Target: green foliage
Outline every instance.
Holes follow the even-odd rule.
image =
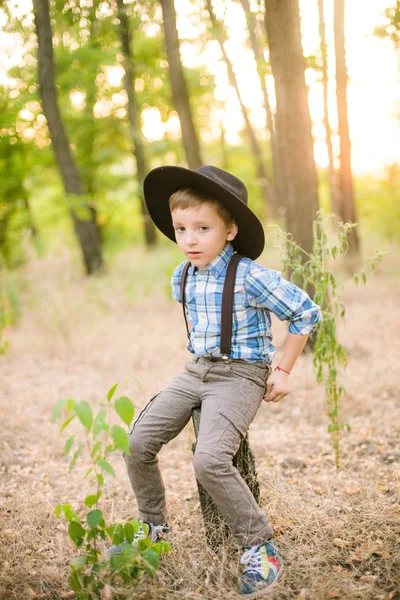
[[[130,399],[125,396],[118,397],[114,402],[114,396],[118,386],[116,382],[107,393],[107,402],[100,405],[100,409],[95,415],[89,403],[83,401],[77,402],[70,398],[62,398],[57,401],[53,409],[51,418],[53,423],[61,419],[60,434],[76,419],[82,425],[84,442],[80,443],[76,434],[69,436],[65,442],[64,451],[68,456],[74,448],[69,467],[70,472],[85,455],[90,465],[84,477],[94,484],[94,490],[84,498],[84,505],[78,514],[69,503],[56,505],[55,510],[56,517],[64,516],[68,524],[68,535],[74,544],[81,552],[70,561],[70,584],[78,600],[93,600],[98,599],[107,585],[128,590],[145,574],[152,578],[159,565],[160,555],[164,552],[169,552],[169,546],[166,542],[152,543],[149,538],[143,539],[133,546],[132,541],[141,524],[136,520],[131,520],[125,523],[115,523],[107,524],[99,503],[104,494],[105,475],[115,476],[115,471],[108,459],[109,455],[117,449],[130,455],[128,435],[119,424],[111,425],[112,415],[116,413],[128,427],[134,417],[134,407]],[[104,547],[106,543],[121,546],[121,552],[105,556]]]
[[[0,355],[5,353],[8,347],[8,342],[4,336],[6,328],[11,326],[17,322],[21,312],[19,291],[15,275],[16,274],[6,269],[5,262],[0,255]]]
[[[340,415],[340,403],[346,392],[344,387],[338,383],[338,372],[340,366],[345,367],[347,363],[347,355],[344,348],[337,339],[337,318],[345,318],[345,307],[338,297],[339,283],[331,266],[334,261],[346,254],[348,248],[347,241],[348,232],[357,225],[350,223],[339,223],[336,230],[337,238],[333,245],[328,241],[327,224],[322,211],[319,211],[314,226],[314,237],[312,253],[305,252],[293,239],[291,235],[280,232],[286,243],[287,253],[283,260],[283,270],[290,269],[294,279],[303,281],[303,288],[315,290],[314,301],[321,307],[323,322],[318,325],[315,344],[313,350],[313,359],[317,382],[324,385],[328,420],[328,429],[332,440],[336,467],[339,467],[340,451],[340,432],[345,428],[349,429],[349,425],[341,422]],[[368,270],[372,271],[377,263],[381,258],[382,254],[377,252],[367,263],[360,273],[355,275],[354,279],[357,284],[360,280],[366,284]],[[329,219],[334,222],[333,214]]]
[[[369,236],[374,236],[379,235],[392,242],[400,244],[400,164],[394,163],[385,169],[386,171],[384,177],[378,180],[372,178],[372,177],[356,180],[356,193],[358,200],[358,210],[363,223],[363,228],[368,230]]]
[[[385,10],[384,15],[386,20],[385,24],[379,27],[375,28],[374,33],[376,36],[384,38],[389,38],[393,43],[397,50],[400,46],[400,0],[396,0],[393,6]]]

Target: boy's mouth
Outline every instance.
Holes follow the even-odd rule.
[[[197,257],[201,255],[203,253],[196,251],[189,251],[185,254],[187,254],[187,256],[192,257]]]

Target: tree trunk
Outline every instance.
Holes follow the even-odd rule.
[[[137,171],[137,177],[139,185],[139,194],[141,205],[141,210],[144,227],[145,241],[148,247],[156,244],[156,232],[155,227],[148,213],[143,194],[143,182],[148,170],[141,131],[140,118],[136,93],[134,85],[135,79],[131,40],[132,38],[130,25],[123,0],[117,0],[118,18],[120,22],[120,28],[119,28],[124,59],[124,67],[125,73],[124,84],[128,99],[128,116],[130,132]]]
[[[79,173],[72,155],[57,103],[55,82],[52,37],[48,0],[34,0],[33,5],[38,42],[39,87],[43,108],[49,130],[53,149],[61,175],[65,191],[68,196],[82,197],[82,206],[84,203],[82,186]],[[101,251],[101,242],[96,220],[96,212],[94,206],[85,204],[85,210],[89,210],[89,220],[80,219],[73,207],[71,211],[74,227],[82,252],[87,273],[90,274],[104,267]]]
[[[252,150],[256,163],[258,178],[263,196],[267,209],[272,209],[273,203],[273,191],[269,183],[263,159],[261,147],[258,141],[250,121],[247,109],[243,102],[235,73],[231,62],[225,51],[224,44],[226,40],[226,36],[220,24],[217,20],[213,11],[211,0],[206,0],[207,7],[212,25],[224,59],[227,66],[229,84],[235,89],[240,104],[246,127],[246,130],[251,144]]]
[[[313,225],[318,207],[318,194],[317,175],[313,153],[313,143],[311,131],[311,121],[308,103],[308,96],[304,73],[304,62],[302,52],[298,0],[265,0],[266,28],[270,53],[270,61],[275,83],[277,108],[276,113],[276,128],[279,163],[282,170],[286,227],[288,232],[292,234],[295,241],[307,252],[312,251],[313,235]]]
[[[279,185],[279,166],[277,154],[275,134],[275,129],[266,82],[266,63],[262,48],[259,44],[256,33],[257,23],[253,13],[250,8],[249,0],[241,0],[241,2],[246,18],[250,41],[255,59],[264,101],[264,106],[266,113],[267,126],[270,136],[270,141],[272,164],[272,177],[273,185],[270,189],[271,197],[271,211],[274,216],[279,216],[280,212]]]
[[[214,548],[219,547],[229,537],[230,531],[218,509],[211,497],[200,483],[197,480],[197,485],[200,499],[200,503],[206,532],[206,538],[210,546]],[[238,450],[233,460],[233,464],[238,470],[240,474],[248,486],[258,504],[260,500],[260,487],[258,482],[254,456],[251,451],[248,434],[242,441]],[[201,409],[194,409],[192,412],[192,418],[196,441],[197,439],[200,425]],[[193,453],[197,444],[193,444]]]
[[[347,72],[345,54],[344,21],[345,19],[345,5],[344,0],[335,0],[334,5],[334,32],[336,64],[336,88],[338,119],[338,125],[340,144],[340,182],[339,215],[343,222],[356,222],[356,212],[354,200],[353,184],[351,166],[351,145],[349,131],[347,108]],[[348,234],[349,254],[354,255],[358,254],[359,250],[359,243],[357,230],[354,227]]]
[[[189,99],[180,56],[178,35],[176,25],[176,14],[174,4],[174,0],[160,0],[162,9],[165,40],[172,91],[173,103],[180,119],[183,141],[187,162],[190,169],[197,169],[203,164],[201,159],[199,143],[193,121]]]
[[[336,214],[338,214],[338,203],[337,198],[338,192],[337,185],[337,181],[334,164],[333,152],[331,139],[332,135],[329,119],[328,92],[328,75],[327,52],[326,33],[324,10],[324,0],[318,0],[319,20],[319,28],[322,64],[323,101],[324,109],[324,118],[325,134],[328,157],[328,179],[331,203],[331,211]]]

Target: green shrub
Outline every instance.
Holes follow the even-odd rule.
[[[67,438],[64,449],[66,456],[73,452],[69,468],[70,472],[85,452],[90,464],[84,478],[93,482],[95,489],[84,499],[84,506],[78,515],[70,503],[56,505],[55,512],[56,517],[64,516],[68,523],[68,534],[75,546],[82,551],[70,561],[70,584],[79,600],[96,600],[106,586],[129,587],[138,583],[143,573],[152,578],[157,570],[161,553],[170,551],[167,542],[152,543],[149,538],[142,539],[132,545],[135,533],[139,530],[140,524],[136,519],[127,522],[107,524],[99,505],[104,489],[104,476],[116,476],[108,456],[118,449],[130,455],[128,436],[124,428],[117,424],[111,426],[111,417],[115,412],[128,428],[134,416],[134,407],[129,397],[123,396],[113,400],[118,384],[111,387],[107,395],[107,402],[101,404],[99,412],[94,416],[91,406],[86,402],[77,402],[72,399],[59,399],[54,407],[51,420],[55,422],[63,416],[60,433],[66,430],[74,420],[78,420],[83,429],[83,441],[79,441],[74,433]],[[121,547],[121,551],[110,555],[105,555],[104,546],[105,541]]]

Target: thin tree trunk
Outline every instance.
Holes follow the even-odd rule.
[[[225,51],[224,44],[226,40],[226,36],[220,24],[217,20],[213,11],[211,0],[206,0],[207,7],[212,25],[224,59],[227,65],[228,79],[230,84],[235,90],[240,104],[246,127],[246,130],[251,144],[252,150],[256,163],[258,178],[263,196],[267,209],[271,210],[273,206],[273,192],[269,183],[262,154],[262,150],[250,121],[247,109],[243,102],[234,70],[231,62]]]
[[[331,211],[336,214],[338,210],[337,201],[337,183],[334,162],[332,143],[332,134],[329,119],[328,92],[328,75],[327,52],[326,33],[324,10],[324,0],[318,0],[319,20],[319,28],[322,64],[323,101],[324,111],[324,122],[326,143],[328,155],[328,179],[331,203]]]
[[[174,0],[159,0],[162,8],[165,41],[172,91],[173,103],[180,119],[184,149],[189,168],[196,169],[202,165],[199,143],[193,120],[188,93],[182,66],[179,48],[179,41],[176,24],[176,16]]]
[[[201,484],[197,481],[200,502],[206,533],[206,538],[210,546],[215,548],[223,544],[230,534],[229,529],[217,507],[211,497]],[[258,505],[260,501],[260,491],[255,464],[255,459],[250,447],[248,434],[242,441],[236,454],[232,462],[237,469],[252,493]],[[192,420],[194,428],[196,442],[198,437],[201,415],[201,409],[194,409],[192,412]],[[196,443],[192,446],[193,453],[195,451]]]
[[[349,131],[347,108],[347,73],[345,51],[344,24],[345,20],[345,0],[334,0],[334,30],[336,65],[336,89],[340,146],[340,190],[339,215],[344,222],[356,222],[356,214],[351,166],[351,145]],[[354,227],[349,233],[348,239],[350,255],[356,255],[359,251],[359,242],[357,230]]]
[[[130,25],[123,0],[117,0],[118,18],[120,22],[120,35],[124,58],[124,65],[125,73],[124,84],[128,99],[128,115],[129,125],[137,171],[137,177],[139,185],[139,192],[146,245],[151,246],[156,243],[156,234],[155,227],[149,216],[144,200],[143,189],[143,182],[148,170],[141,130],[139,109],[134,84],[135,80],[134,67],[132,48],[132,37]]]
[[[81,169],[83,186],[85,191],[89,197],[94,198],[96,193],[96,166],[94,157],[94,153],[96,130],[96,122],[94,116],[94,108],[97,97],[97,89],[95,81],[96,75],[96,70],[91,79],[86,87],[86,98],[84,132],[82,148],[80,152],[80,159],[78,162],[83,168]],[[96,14],[98,0],[92,0],[91,6],[88,9],[88,18],[90,25],[90,34],[89,47],[91,52],[95,57],[99,49],[98,33],[99,25]]]
[[[298,0],[265,0],[266,28],[270,53],[270,61],[275,83],[277,108],[275,121],[276,127],[279,162],[282,170],[284,197],[286,229],[292,234],[295,241],[307,252],[312,251],[313,237],[313,225],[318,207],[318,195],[317,174],[313,152],[313,143],[311,131],[311,121],[308,103],[308,92],[305,81],[304,70],[304,61],[302,51]]]
[[[82,186],[80,176],[74,160],[71,151],[59,110],[57,102],[55,82],[52,37],[48,0],[34,0],[33,4],[38,43],[39,85],[40,95],[52,142],[52,146],[61,175],[66,194],[77,197],[83,196]],[[71,211],[74,227],[82,252],[87,273],[90,274],[103,268],[104,264],[102,258],[100,237],[96,221],[96,212],[94,206],[84,205],[89,211],[89,220],[81,220],[72,207]]]
[[[270,140],[272,164],[272,177],[273,185],[270,189],[271,197],[271,208],[274,216],[278,216],[280,204],[279,197],[279,165],[277,156],[277,152],[275,136],[275,129],[266,82],[266,64],[264,55],[262,49],[259,44],[256,33],[257,23],[253,13],[250,8],[249,0],[241,0],[241,2],[246,18],[250,41],[255,59],[264,101],[264,106],[266,113],[267,126],[270,136]]]

